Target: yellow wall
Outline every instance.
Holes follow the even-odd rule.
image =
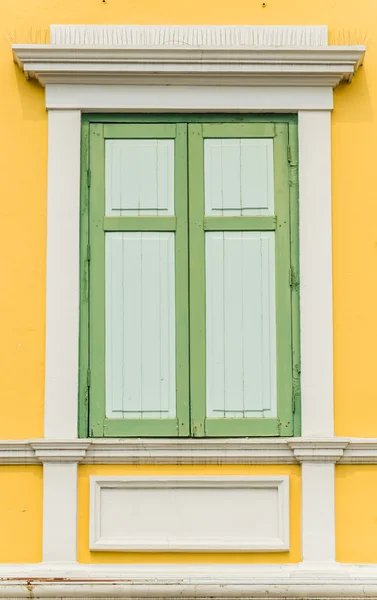
[[[255,465],[251,466],[239,465],[218,466],[214,465],[201,466],[189,465],[154,465],[131,465],[99,466],[89,465],[79,467],[79,488],[78,531],[78,561],[85,563],[210,563],[293,563],[301,561],[300,535],[301,529],[301,516],[300,467],[293,465]],[[116,552],[89,552],[89,476],[122,475],[247,475],[290,475],[290,524],[291,548],[289,552],[279,553],[245,553],[241,554],[229,553],[132,553]]]
[[[50,0],[0,0],[1,143],[0,158],[3,174],[0,180],[1,215],[0,256],[1,265],[0,308],[0,393],[1,403],[0,438],[38,437],[42,434],[43,416],[45,285],[46,160],[47,124],[43,91],[34,83],[28,83],[12,62],[10,43],[45,41],[50,23],[228,24],[328,24],[333,43],[367,43],[368,49],[365,66],[357,75],[353,83],[336,91],[333,124],[334,309],[335,321],[335,396],[336,430],[338,435],[377,436],[377,384],[375,376],[375,357],[377,353],[377,205],[374,181],[377,151],[377,54],[376,38],[377,4],[375,0],[319,0],[315,2],[299,0],[267,0],[265,9],[260,0],[191,0],[187,2],[144,0],[129,3],[122,0],[69,0],[54,2]]]
[[[336,467],[336,557],[339,562],[348,563],[377,563],[377,465],[344,465]]]
[[[31,563],[41,561],[42,545],[42,466],[0,466],[0,563]]]

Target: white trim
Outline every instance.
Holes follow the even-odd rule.
[[[233,112],[297,112],[297,110],[331,110],[333,106],[333,94],[331,86],[323,87],[267,87],[203,86],[129,85],[82,85],[48,84],[45,91],[46,108],[50,110],[54,109],[81,110],[85,112]]]
[[[303,561],[317,562],[335,561],[335,512],[334,487],[335,468],[333,463],[322,463],[304,462],[301,467],[302,507],[301,519],[302,523],[302,551]]]
[[[65,562],[76,561],[77,515],[77,463],[44,463],[43,474],[43,562],[54,562],[58,561]]]
[[[51,438],[77,438],[78,390],[78,341],[79,319],[79,254],[80,198],[80,164],[81,116],[80,111],[55,111],[48,114],[48,184],[47,207],[47,253],[45,387],[44,418],[44,436]]]
[[[299,202],[300,222],[300,280],[301,368],[302,412],[302,437],[329,436],[334,435],[333,392],[333,318],[332,295],[332,217],[331,194],[331,113],[323,111],[299,112],[298,134],[299,138],[299,182],[300,198]]]
[[[119,46],[87,46],[23,45],[15,44],[13,48],[15,61],[29,78],[35,78],[41,85],[56,84],[94,84],[99,85],[120,84],[167,85],[264,86],[336,86],[342,82],[350,82],[362,62],[365,51],[364,46],[307,46],[297,47],[281,46],[277,47],[237,46],[230,44],[226,47],[184,46],[125,47]]]
[[[129,564],[125,565],[97,564],[59,564],[0,565],[0,598],[98,598],[127,598],[142,599],[149,598],[190,599],[194,598],[233,599],[270,597],[278,599],[293,598],[298,600],[303,598],[330,599],[377,598],[377,565],[328,564],[320,562],[309,565],[280,565],[178,564]]]
[[[135,477],[117,476],[96,477],[92,476],[90,480],[90,549],[94,551],[113,551],[152,552],[156,551],[181,552],[281,552],[289,550],[289,515],[290,511],[289,496],[289,476],[139,476]],[[127,503],[139,506],[152,506],[148,495],[153,498],[155,491],[171,490],[169,494],[180,515],[191,512],[190,539],[182,534],[182,527],[176,529],[176,525],[170,525],[171,511],[167,513],[164,501],[150,509],[155,513],[155,518],[165,522],[163,534],[157,534],[144,527],[143,520],[143,510],[138,508],[134,514],[134,523],[125,525],[119,518],[119,511],[124,504],[118,500],[114,501],[114,495],[118,493],[118,498],[125,491],[131,491]],[[221,520],[216,522],[212,518],[198,525],[192,517],[198,510],[205,511],[207,515],[213,513],[216,502],[220,502],[224,510],[224,495],[221,490],[226,490],[227,509],[223,515],[224,519],[235,504],[240,517],[231,524],[231,537],[222,532]],[[249,524],[251,507],[258,512],[260,521],[267,526],[267,531],[260,530],[258,536]],[[263,503],[271,497],[267,490],[277,491],[274,508],[268,502],[268,513],[263,513]],[[276,517],[276,536],[272,536],[268,521]],[[106,531],[109,524],[111,533],[116,529],[116,536]],[[253,490],[258,490],[258,496],[253,500]],[[217,513],[215,519],[221,519],[221,513]],[[267,496],[261,497],[263,491],[267,492]],[[230,501],[229,492],[233,494]]]
[[[51,45],[88,45],[99,46],[103,45],[118,46],[185,46],[218,47],[231,45],[238,46],[326,46],[328,37],[328,26],[322,26],[221,26],[154,25],[149,26],[131,25],[50,25],[50,31]]]
[[[334,462],[377,462],[377,444],[333,438],[333,388],[331,174],[330,113],[332,106],[332,88],[342,81],[350,81],[364,57],[365,47],[299,46],[280,45],[287,32],[274,33],[281,42],[267,47],[243,45],[223,27],[218,39],[229,36],[226,45],[216,45],[207,31],[211,45],[166,45],[166,28],[160,29],[159,46],[102,46],[14,45],[14,59],[27,74],[46,86],[46,105],[50,109],[49,128],[45,427],[46,445],[37,440],[25,446],[25,460],[31,462],[30,449],[35,453],[35,461],[45,461],[46,481],[44,487],[44,560],[76,560],[77,462],[131,463],[142,462],[256,463],[303,462],[303,537],[304,561],[300,567],[245,568],[230,567],[227,580],[226,565],[195,567],[176,566],[124,566],[115,571],[129,581],[120,583],[116,593],[142,597],[188,597],[293,596],[338,597],[377,594],[377,568],[369,571],[370,583],[349,568],[325,567],[314,560],[334,561]],[[244,440],[211,446],[208,440],[184,447],[164,440],[162,449],[155,440],[111,440],[106,444],[83,440],[83,446],[74,447],[66,440],[77,437],[79,278],[80,112],[93,111],[153,111],[299,112],[300,261],[301,283],[302,421],[303,440],[252,440],[253,445]],[[72,570],[81,583],[51,583],[54,594],[65,593],[66,597],[114,596],[114,585],[96,581],[101,571],[98,565]],[[17,461],[22,453],[19,441],[16,453],[4,447],[4,459]],[[43,572],[36,566],[25,569],[21,577]],[[0,589],[15,597],[11,584],[1,582]],[[112,567],[103,565],[104,579],[111,577]],[[52,593],[48,583],[40,583],[42,594]],[[192,29],[177,38],[179,44],[192,34]],[[161,573],[175,573],[175,580],[165,580]],[[59,454],[71,464],[58,465]],[[6,576],[19,572],[7,565]],[[105,28],[89,34],[104,36]],[[59,569],[46,571],[58,578]],[[84,580],[91,574],[90,587]],[[30,596],[30,583],[24,587]]]
[[[377,438],[366,439],[358,438],[330,438],[240,438],[219,440],[215,439],[189,439],[185,440],[140,438],[136,439],[82,439],[78,440],[56,439],[45,439],[17,441],[0,441],[0,465],[22,464],[41,464],[47,462],[77,462],[81,464],[267,464],[300,464],[304,462],[346,464],[377,464]]]

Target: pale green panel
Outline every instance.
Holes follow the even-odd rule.
[[[205,215],[210,216],[220,216],[273,215],[274,209],[273,143],[272,139],[209,139],[204,140],[205,164]]]
[[[169,215],[174,215],[174,140],[132,139],[122,139],[120,140],[106,140],[105,152],[106,156],[105,176],[106,194],[106,216]]]
[[[207,417],[271,417],[277,416],[276,366],[276,325],[274,232],[207,232],[206,237],[206,317],[207,321],[206,344],[206,381]]]
[[[175,416],[175,282],[174,259],[174,232],[115,232],[106,234],[106,417],[111,418],[170,418]]]

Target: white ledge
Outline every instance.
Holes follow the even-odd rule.
[[[342,82],[349,82],[362,62],[365,51],[365,46],[329,46],[324,44],[324,28],[284,27],[235,28],[227,27],[155,27],[151,28],[102,26],[103,27],[73,26],[62,27],[52,26],[52,39],[61,43],[34,45],[12,45],[14,60],[25,73],[27,78],[34,78],[43,86],[47,84],[157,84],[161,85],[284,86],[323,86],[334,87]]]
[[[0,598],[130,598],[137,599],[154,598],[188,599],[195,598],[229,599],[254,598],[314,598],[318,599],[377,598],[377,565],[351,565],[332,563],[302,563],[294,565],[232,565],[228,564],[188,565],[161,564],[125,565],[43,564],[24,565],[0,565]]]
[[[90,439],[54,440],[44,439],[17,441],[0,441],[0,464],[41,464],[47,462],[76,462],[82,464],[300,464],[304,462],[312,462],[344,464],[377,464],[377,438],[366,439],[362,438],[285,438],[278,439],[258,438],[239,438],[222,440],[214,439],[187,439],[183,440],[143,438],[135,439]]]

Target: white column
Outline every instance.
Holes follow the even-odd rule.
[[[302,562],[335,562],[335,513],[334,480],[335,467],[334,463],[302,462]]]
[[[75,562],[77,558],[77,463],[65,463],[45,462],[43,468],[43,562]]]
[[[300,258],[301,370],[302,404],[302,437],[334,436],[333,377],[333,321],[332,298],[332,223],[331,192],[331,111],[299,111],[299,180]]]
[[[79,322],[79,259],[80,191],[80,147],[81,113],[77,110],[57,110],[49,111],[48,154],[47,244],[46,319],[45,411],[44,434],[45,438],[77,438],[78,391],[78,344]]]

